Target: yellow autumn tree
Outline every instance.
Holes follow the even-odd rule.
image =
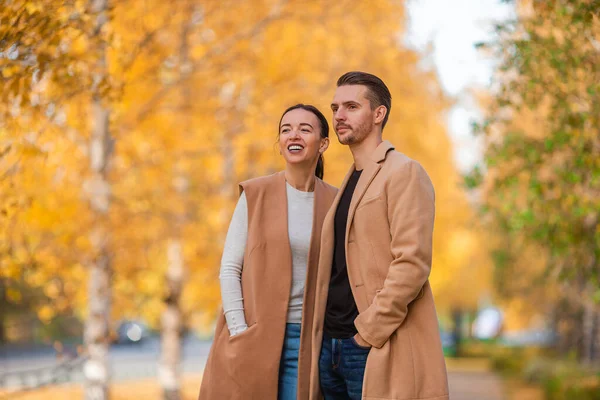
[[[327,114],[338,76],[350,70],[364,70],[382,77],[393,94],[393,108],[384,135],[400,151],[421,162],[428,171],[436,189],[437,206],[432,281],[440,313],[475,307],[480,295],[488,291],[488,268],[472,213],[460,185],[443,119],[450,102],[442,93],[433,73],[418,69],[419,55],[403,47],[404,4],[387,0],[370,4],[344,0],[326,5],[316,0],[198,1],[165,2],[132,0],[110,3],[104,20],[87,2],[12,2],[19,12],[48,23],[52,34],[16,25],[13,36],[25,35],[38,61],[27,60],[20,46],[17,60],[1,59],[6,76],[1,109],[7,117],[0,128],[2,171],[10,171],[10,179],[1,181],[3,214],[2,249],[2,274],[15,297],[21,287],[44,292],[44,303],[34,306],[44,321],[71,311],[84,320],[91,311],[87,286],[90,281],[90,265],[101,259],[110,263],[105,289],[111,299],[95,298],[112,309],[101,308],[112,323],[122,318],[141,318],[162,329],[165,349],[162,359],[165,395],[177,396],[179,333],[187,326],[209,334],[219,303],[218,271],[224,236],[237,196],[237,182],[281,169],[284,162],[274,149],[280,113],[287,107],[300,102],[314,104]],[[326,156],[325,181],[338,186],[351,163],[350,152],[333,138]],[[104,171],[89,164],[99,145],[109,166]],[[104,139],[91,146],[97,128],[106,128]],[[15,8],[2,8],[0,13],[16,18]],[[108,334],[105,326],[94,340],[104,342]],[[104,125],[90,118],[95,107]],[[101,230],[106,243],[90,233]],[[50,11],[62,17],[52,21]]]

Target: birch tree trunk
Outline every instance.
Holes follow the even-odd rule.
[[[180,301],[183,284],[184,270],[184,263],[181,238],[177,237],[172,237],[168,243],[168,266],[166,279],[167,281],[167,295],[165,300],[166,308],[161,318],[161,358],[159,368],[159,380],[163,393],[163,399],[168,400],[178,400],[181,398],[180,393],[180,375],[181,351],[182,313],[180,307]]]
[[[112,292],[111,287],[112,272],[110,246],[111,238],[109,227],[110,194],[111,188],[108,178],[108,166],[111,155],[111,139],[109,127],[109,118],[110,112],[102,97],[101,86],[107,76],[106,43],[98,39],[95,43],[96,63],[93,78],[92,119],[92,131],[89,150],[91,175],[84,188],[88,194],[90,207],[94,216],[94,221],[90,238],[93,249],[93,255],[90,262],[90,271],[88,289],[88,317],[85,323],[84,340],[89,357],[84,366],[84,399],[89,400],[105,400],[109,398],[109,362],[108,358],[109,342],[109,324]],[[103,27],[108,21],[108,0],[92,0],[90,4],[94,20],[93,36],[100,36]]]
[[[178,208],[172,217],[171,236],[167,244],[167,257],[168,261],[166,277],[167,291],[165,302],[165,310],[161,318],[161,357],[159,367],[159,381],[162,388],[164,400],[181,400],[180,392],[182,335],[184,322],[180,303],[186,268],[184,259],[182,231],[186,220],[186,197],[188,190],[189,180],[180,160],[176,160],[173,175],[172,185],[177,195],[178,203],[184,204],[182,209]],[[189,38],[191,27],[191,20],[194,13],[193,2],[189,2],[184,9],[185,14],[184,18],[185,22],[182,27],[180,42],[180,72],[183,82],[191,72],[189,54]],[[190,122],[190,118],[192,99],[189,85],[181,85],[181,117],[184,121],[182,134],[186,135],[190,133],[193,128]]]
[[[4,344],[6,340],[5,333],[6,308],[7,307],[6,290],[5,279],[0,277],[0,345]]]

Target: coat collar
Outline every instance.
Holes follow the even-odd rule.
[[[372,153],[370,158],[373,162],[378,163],[384,160],[385,160],[388,151],[396,148],[387,140],[379,144],[378,146],[373,153]]]
[[[378,146],[369,157],[369,161],[377,164],[385,160],[387,152],[396,148],[387,140],[379,144]],[[342,182],[335,200],[333,206],[337,207],[342,194],[346,187],[348,181],[355,169],[355,164],[353,163],[350,168]],[[373,167],[370,162],[365,168],[365,170],[369,170]],[[363,180],[362,175],[360,180]],[[363,175],[365,175],[363,171]]]

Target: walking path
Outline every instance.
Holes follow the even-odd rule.
[[[450,372],[449,371],[450,400],[508,400],[505,394],[502,382],[498,377],[488,372]]]
[[[450,400],[508,400],[502,380],[496,375],[490,371],[488,360],[448,359],[447,362],[450,391]]]

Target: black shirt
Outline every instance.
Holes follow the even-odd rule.
[[[345,237],[349,208],[352,197],[358,181],[363,170],[353,172],[340,199],[335,216],[334,225],[335,237],[334,254],[324,324],[324,332],[333,338],[343,339],[353,337],[357,332],[354,323],[355,318],[359,315],[351,289],[348,277],[345,248]]]

